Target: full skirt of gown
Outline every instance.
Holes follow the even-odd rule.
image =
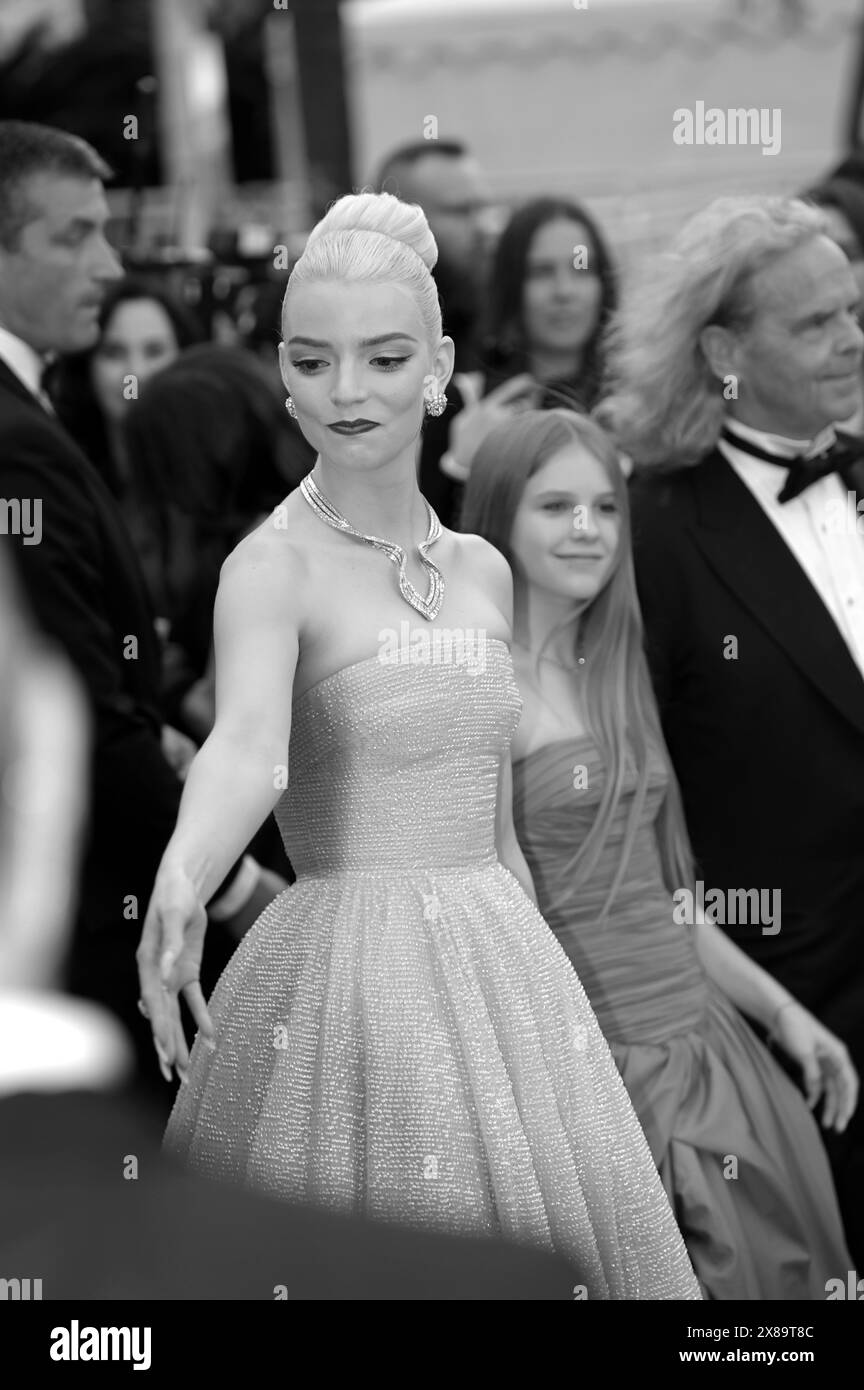
[[[495,821],[499,768],[519,716],[520,700],[505,643],[486,641],[483,660],[393,664],[374,657],[345,667],[293,701],[290,780],[275,812],[298,881],[272,902],[241,942],[208,1003],[218,1039],[214,1053],[197,1040],[166,1131],[165,1147],[202,1172],[280,1197],[423,1227],[509,1238],[562,1253],[574,1267],[574,1296],[603,1299],[697,1299],[702,1296],[649,1150],[605,1040],[569,961],[517,880],[496,858]]]

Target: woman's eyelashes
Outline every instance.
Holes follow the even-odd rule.
[[[402,365],[409,361],[411,357],[407,356],[383,357],[372,359],[372,364],[380,363],[383,370],[395,370]]]
[[[396,370],[410,360],[411,355],[404,356],[377,356],[370,360],[370,364],[379,370],[388,371]],[[299,359],[292,361],[291,365],[303,374],[312,374],[318,372],[321,368],[325,368],[331,364],[321,359]]]

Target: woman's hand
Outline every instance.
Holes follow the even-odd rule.
[[[787,1054],[802,1067],[808,1105],[813,1109],[822,1097],[825,1102],[822,1123],[825,1128],[843,1132],[856,1108],[860,1081],[845,1045],[800,1004],[790,1001],[778,1010],[772,1035]]]
[[[453,419],[450,430],[448,451],[456,463],[467,475],[476,452],[487,435],[496,425],[511,418],[516,414],[535,405],[539,397],[540,389],[532,376],[526,373],[508,380],[476,404],[459,411]]]
[[[207,915],[185,871],[162,860],[148,908],[136,957],[141,991],[140,1009],[150,1022],[161,1071],[166,1080],[171,1081],[171,1067],[175,1066],[181,1081],[185,1081],[190,1059],[180,1013],[179,995],[181,991],[199,1029],[208,1045],[215,1051],[215,1032],[199,982]]]

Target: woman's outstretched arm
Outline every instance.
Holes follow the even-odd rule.
[[[200,1030],[212,1041],[213,1030],[199,982],[208,900],[281,795],[287,779],[292,690],[297,663],[304,577],[302,564],[287,545],[276,547],[272,536],[258,534],[242,542],[223,565],[215,608],[216,716],[213,730],[192,762],[185,783],[176,826],[160,863],[137,954],[143,1005],[150,1020],[160,1064],[167,1080],[174,1064],[183,1078],[189,1057],[177,998],[181,989]]]
[[[298,655],[298,597],[302,587],[298,564],[287,547],[280,555],[271,541],[252,536],[240,544],[223,565],[214,613],[215,695],[216,709],[214,727],[189,767],[175,830],[162,859],[185,869],[205,905],[227,871],[273,809],[285,786],[291,721],[291,696]]]

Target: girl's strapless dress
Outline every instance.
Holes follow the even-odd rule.
[[[647,1137],[697,1273],[709,1297],[719,1299],[824,1300],[828,1278],[845,1277],[853,1266],[845,1245],[830,1169],[817,1127],[799,1091],[737,1011],[706,977],[696,951],[692,926],[675,923],[673,898],[663,881],[655,825],[668,779],[664,764],[654,756],[648,792],[625,875],[605,925],[597,924],[621,857],[621,847],[635,789],[635,773],[630,770],[607,844],[589,883],[575,892],[569,862],[594,823],[606,773],[598,747],[587,737],[548,745],[514,765],[514,820],[545,917],[578,972],[617,1063]]]
[[[698,1299],[701,1294],[654,1163],[604,1038],[569,961],[518,882],[496,857],[495,824],[499,767],[518,719],[521,704],[505,643],[488,641],[472,663],[388,665],[372,657],[336,672],[294,701],[288,788],[275,812],[298,881],[275,899],[243,939],[209,1002],[219,1044],[213,1054],[197,1041],[167,1129],[165,1145],[199,1170],[276,1195],[425,1227],[502,1236],[564,1253],[589,1299]]]

